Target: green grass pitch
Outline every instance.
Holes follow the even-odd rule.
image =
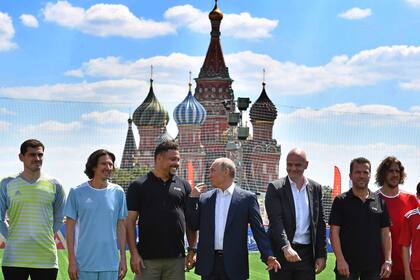
[[[250,280],[268,280],[268,274],[265,269],[265,265],[260,261],[259,257],[259,253],[249,253],[250,271]],[[329,280],[334,279],[335,276],[333,270],[335,263],[335,256],[331,252],[328,256],[326,269],[319,275],[317,276],[317,280]],[[59,261],[59,265],[58,280],[64,280],[68,279],[67,272],[68,261],[67,260],[67,252],[64,250],[58,250]],[[187,280],[197,280],[201,278],[192,272],[185,273],[185,274]],[[130,280],[133,279],[133,275],[129,268],[129,270],[125,278]],[[2,258],[3,250],[0,250],[0,259]],[[129,263],[129,255],[127,252],[127,258]],[[0,279],[3,280],[2,274],[0,274]]]

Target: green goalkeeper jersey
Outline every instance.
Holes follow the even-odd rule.
[[[16,176],[3,179],[0,184],[0,231],[6,239],[6,246],[4,251],[2,265],[14,267],[47,268],[58,268],[56,244],[54,238],[54,233],[59,230],[63,223],[63,211],[65,203],[65,196],[64,191],[60,183],[54,179],[41,176],[38,180],[31,182],[27,181],[20,175]],[[6,223],[6,212],[8,219],[8,223]]]

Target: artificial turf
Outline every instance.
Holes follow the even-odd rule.
[[[249,253],[250,277],[251,280],[268,280],[268,273],[265,269],[265,265],[260,261],[258,253]],[[58,250],[59,264],[59,270],[57,280],[64,280],[68,279],[67,272],[68,261],[67,258],[67,252],[64,250]],[[335,262],[335,257],[332,253],[328,254],[327,265],[326,269],[320,274],[317,276],[317,280],[329,280],[334,279],[334,274],[333,270]],[[188,272],[186,275],[186,280],[197,280],[201,278],[192,272]],[[129,268],[125,279],[133,280],[133,275]],[[0,250],[0,261],[2,257],[3,251],[4,250]],[[127,252],[127,261],[129,265],[129,255]],[[0,274],[0,279],[3,280],[2,274]]]

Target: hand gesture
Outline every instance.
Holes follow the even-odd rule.
[[[336,260],[337,264],[337,270],[339,274],[347,278],[350,276],[349,266],[345,260],[346,259],[338,259]]]
[[[141,273],[141,269],[145,269],[146,268],[144,264],[143,260],[139,254],[137,253],[133,254],[132,254],[130,262],[131,269],[133,273],[140,275]]]
[[[384,262],[381,268],[380,275],[381,280],[383,278],[388,278],[390,276],[391,272],[391,264],[390,264],[386,262]]]
[[[207,188],[205,184],[203,183],[199,183],[201,184],[197,184],[192,190],[190,194],[190,197],[192,197],[196,198],[200,196],[201,194],[205,192]]]
[[[126,261],[125,259],[121,259],[120,261],[119,268],[118,280],[124,279],[125,276],[127,272],[127,268]]]
[[[283,252],[285,257],[288,262],[296,262],[301,261],[301,259],[297,252],[289,245],[283,248]]]
[[[77,280],[79,277],[79,272],[77,264],[75,260],[71,260],[70,262],[69,260],[68,272],[70,280]]]
[[[271,256],[269,256],[266,262],[267,266],[266,270],[274,270],[274,272],[276,272],[281,269],[281,265],[280,264],[275,257]]]
[[[320,273],[325,269],[326,265],[326,259],[322,257],[323,258],[317,258],[315,261],[315,273],[318,274]]]
[[[192,251],[189,251],[186,257],[185,264],[185,269],[187,272],[194,268],[196,261],[196,253]]]

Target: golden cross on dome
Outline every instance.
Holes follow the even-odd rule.
[[[189,91],[191,91],[192,83],[192,73],[190,69],[189,74]]]
[[[265,85],[265,78],[266,72],[265,68],[263,68],[263,85]]]

